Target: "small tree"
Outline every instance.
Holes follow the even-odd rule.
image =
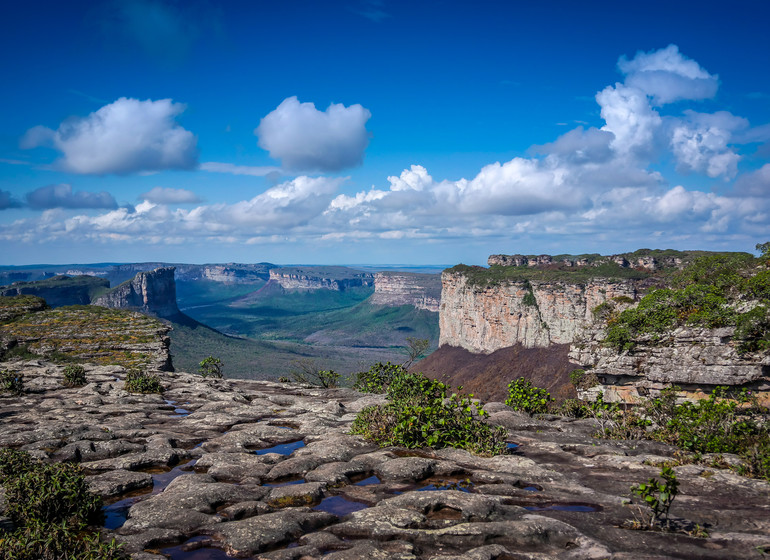
[[[294,361],[294,369],[290,372],[295,381],[326,388],[333,388],[338,387],[340,374],[332,370],[321,370],[312,359],[303,359]]]
[[[220,359],[212,356],[208,356],[199,363],[199,372],[202,377],[207,377],[222,378],[223,376],[222,369],[223,365]]]
[[[403,368],[408,368],[416,361],[424,356],[430,345],[430,341],[427,339],[419,339],[415,337],[406,337],[406,343],[407,345],[405,349],[407,356],[407,360],[401,364]]]

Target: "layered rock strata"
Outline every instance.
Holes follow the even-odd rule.
[[[503,283],[490,286],[481,286],[471,283],[468,277],[459,272],[445,271],[442,275],[442,290],[439,320],[440,328],[440,345],[458,346],[477,353],[487,353],[519,343],[528,348],[571,343],[577,334],[593,321],[593,311],[597,306],[614,298],[638,299],[640,287],[636,281],[595,279],[580,283],[527,281]]]
[[[374,293],[368,301],[376,305],[394,306],[409,305],[432,312],[439,312],[441,293],[441,277],[437,274],[426,274],[402,272],[377,272],[374,276]]]
[[[579,267],[597,267],[608,264],[615,264],[622,268],[632,268],[640,270],[655,271],[667,268],[680,268],[684,265],[685,259],[679,256],[664,256],[638,255],[630,253],[604,256],[599,255],[581,256],[522,255],[518,254],[510,255],[498,254],[488,256],[488,266],[548,267],[552,266]],[[687,252],[682,252],[684,257]]]
[[[671,509],[674,527],[707,529],[709,538],[662,532],[636,531],[621,528],[636,512],[625,504],[631,486],[657,475],[674,450],[660,443],[594,440],[590,435],[597,427],[592,420],[536,419],[513,412],[499,402],[485,405],[492,423],[505,427],[518,447],[510,454],[485,459],[459,450],[377,448],[349,432],[352,419],[362,409],[384,398],[343,389],[330,390],[266,382],[204,379],[184,373],[161,374],[164,395],[131,394],[124,391],[125,370],[115,367],[86,367],[87,386],[64,389],[62,367],[40,362],[13,362],[0,367],[22,372],[30,391],[20,397],[0,396],[0,445],[20,448],[45,461],[75,461],[85,467],[91,488],[107,500],[104,538],[117,538],[134,560],[158,560],[178,554],[187,542],[202,557],[208,553],[273,560],[387,558],[448,560],[522,558],[597,559],[664,558],[755,559],[770,535],[770,484],[743,478],[726,469],[693,465],[675,466],[680,492]],[[7,526],[0,510],[0,533]]]
[[[344,291],[350,288],[374,286],[374,274],[343,267],[309,267],[305,268],[295,267],[282,267],[270,270],[269,275],[270,281],[275,283],[288,290],[313,290],[324,289],[338,291]]]
[[[593,373],[600,384],[581,392],[581,397],[592,400],[600,393],[606,401],[636,403],[649,396],[657,396],[662,388],[679,386],[684,397],[701,398],[718,386],[745,387],[759,391],[759,395],[770,403],[770,353],[741,353],[737,351],[738,342],[733,341],[734,327],[716,329],[680,327],[661,338],[653,339],[650,335],[636,340],[633,350],[621,352],[604,344],[604,329],[600,327],[586,330],[570,347],[570,360]]]
[[[91,304],[99,306],[118,309],[129,309],[161,317],[170,317],[179,313],[176,298],[176,286],[174,278],[175,267],[166,267],[147,272],[140,272],[130,281],[125,282],[104,295],[95,299]]]

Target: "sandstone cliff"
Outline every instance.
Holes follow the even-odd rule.
[[[118,286],[106,294],[94,300],[91,304],[99,306],[120,309],[129,309],[161,317],[170,317],[179,313],[176,300],[176,287],[174,279],[175,267],[167,267],[148,272],[140,272],[133,279]]]
[[[312,267],[284,267],[271,269],[269,273],[270,281],[278,284],[283,288],[289,290],[310,290],[325,289],[339,291],[344,291],[350,288],[371,286],[375,283],[373,274],[339,266],[314,266]]]
[[[441,277],[437,274],[427,274],[403,272],[377,272],[374,276],[374,282],[375,292],[368,301],[375,305],[394,306],[409,305],[432,312],[438,312],[441,298]]]
[[[570,348],[570,360],[593,373],[599,384],[579,392],[582,398],[592,400],[601,393],[605,401],[614,402],[639,403],[646,396],[657,396],[661,389],[675,385],[681,388],[683,396],[697,398],[707,395],[717,386],[741,386],[761,391],[770,391],[770,354],[761,352],[739,353],[733,337],[735,327],[711,329],[705,328],[681,327],[670,332],[663,340],[646,337],[637,340],[633,350],[622,352],[603,344],[605,335],[603,325],[597,325],[578,336]]]
[[[94,296],[109,289],[110,284],[108,280],[85,275],[71,277],[69,276],[61,275],[43,280],[30,282],[16,282],[9,286],[0,287],[0,296],[31,295],[45,299],[47,304],[53,307],[72,305],[88,305]]]
[[[634,252],[603,256],[598,254],[568,255],[524,255],[518,254],[510,255],[498,254],[489,256],[488,261],[489,266],[545,267],[550,266],[579,267],[598,267],[609,264],[613,264],[623,268],[630,268],[648,271],[657,271],[665,269],[679,269],[694,258],[706,252],[700,251],[683,251],[642,249]]]
[[[527,347],[546,347],[552,344],[571,343],[578,332],[593,321],[593,308],[613,298],[637,300],[642,283],[633,279],[591,279],[584,282],[548,281],[515,281],[483,286],[475,283],[464,273],[447,270],[442,275],[442,288],[439,320],[440,328],[440,345],[458,346],[477,353],[487,353],[517,344]]]

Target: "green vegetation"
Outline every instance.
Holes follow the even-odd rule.
[[[353,380],[353,388],[359,391],[373,393],[384,393],[394,378],[404,375],[408,373],[404,367],[400,365],[396,365],[389,362],[386,363],[378,362],[371,367],[368,371],[355,373]]]
[[[79,465],[66,463],[45,464],[32,459],[27,452],[0,448],[0,485],[4,487],[7,504],[6,513],[18,528],[12,533],[0,534],[0,560],[48,560],[74,558],[89,560],[122,560],[127,558],[114,540],[109,543],[100,543],[98,531],[88,529],[102,523],[101,497],[90,492]]]
[[[313,360],[304,359],[295,361],[295,368],[291,371],[294,380],[298,382],[326,388],[334,388],[338,386],[341,375],[333,370],[321,370]]]
[[[69,290],[76,290],[86,294],[90,301],[109,291],[109,280],[89,275],[72,276],[62,275],[57,275],[47,279],[25,282],[16,282],[13,286],[14,290],[18,289],[37,292],[43,295],[50,290],[60,291]]]
[[[49,308],[44,299],[35,296],[27,295],[19,295],[15,296],[4,296],[0,297],[0,324],[8,322],[22,316],[36,311],[40,311]]]
[[[69,365],[64,368],[63,374],[65,385],[72,387],[83,386],[86,382],[85,370],[83,366],[79,365]]]
[[[570,381],[576,389],[584,390],[595,386],[599,384],[599,381],[596,375],[592,372],[587,372],[583,369],[575,369],[570,374]]]
[[[125,381],[125,390],[129,392],[140,393],[162,393],[163,389],[158,376],[139,370],[131,370],[126,374]]]
[[[23,383],[23,373],[16,373],[5,370],[0,370],[0,394],[5,393],[17,396],[23,394],[24,390]]]
[[[203,359],[199,364],[199,372],[202,377],[224,378],[223,377],[222,369],[223,365],[221,360],[210,355]]]
[[[531,382],[522,377],[510,382],[508,386],[509,396],[504,403],[516,411],[522,411],[530,414],[543,413],[548,412],[551,404],[554,400],[550,394],[544,389],[533,386]]]
[[[669,526],[669,511],[672,504],[678,493],[678,482],[675,474],[672,468],[668,466],[664,466],[660,474],[662,482],[652,476],[647,482],[632,486],[631,491],[642,499],[644,505],[648,507],[649,511],[646,516],[645,527],[651,530],[664,522],[667,529]]]
[[[407,368],[413,363],[423,357],[430,346],[430,341],[427,339],[421,339],[414,337],[407,337],[405,350],[407,355],[407,360],[402,365]]]
[[[351,433],[358,434],[383,446],[401,446],[409,448],[430,447],[437,449],[447,447],[462,448],[481,455],[496,455],[506,452],[505,438],[507,433],[504,428],[490,426],[482,420],[487,413],[471,401],[472,395],[466,396],[453,394],[447,397],[448,387],[441,382],[429,379],[421,374],[402,371],[393,376],[387,389],[389,404],[366,407],[357,416],[353,423]]]
[[[605,343],[623,352],[632,351],[639,339],[643,338],[654,343],[663,343],[671,330],[684,325],[709,328],[736,326],[735,338],[740,341],[739,352],[761,351],[770,348],[770,270],[758,268],[763,262],[746,253],[708,255],[697,259],[691,265],[674,275],[671,280],[672,288],[654,290],[641,299],[637,307],[626,310],[619,314],[606,314],[607,325]],[[743,311],[739,303],[753,301],[754,305]]]

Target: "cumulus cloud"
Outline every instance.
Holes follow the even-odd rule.
[[[744,174],[736,180],[734,187],[734,194],[738,196],[759,197],[766,198],[770,197],[770,164],[765,164],[758,170]]]
[[[197,203],[202,201],[194,192],[184,189],[166,188],[157,186],[147,192],[139,195],[139,199],[159,204],[174,204]]]
[[[601,108],[601,117],[606,121],[601,130],[612,133],[614,138],[609,145],[619,154],[633,154],[641,156],[648,156],[652,151],[655,145],[654,138],[662,122],[659,113],[652,108],[645,93],[639,89],[626,86],[618,83],[613,86],[608,86],[596,95],[596,99]]]
[[[700,66],[697,62],[682,55],[677,46],[672,44],[665,48],[647,53],[639,51],[633,59],[629,60],[624,56],[619,57],[618,67],[625,76],[625,85],[641,91],[652,98],[657,106],[681,100],[698,100],[711,98],[715,95],[719,84],[718,76],[712,75]]]
[[[18,208],[22,206],[20,202],[8,191],[0,189],[0,210],[3,210],[13,208]]]
[[[58,184],[41,187],[24,195],[29,208],[38,209],[67,208],[72,209],[95,209],[114,208],[118,206],[116,201],[112,195],[104,191],[96,193],[85,191],[73,191],[72,186],[68,184]]]
[[[30,129],[21,140],[21,148],[30,148],[49,145],[62,152],[63,156],[58,162],[58,166],[67,171],[84,174],[123,174],[158,171],[168,169],[193,169],[197,164],[198,151],[196,137],[177,123],[175,118],[185,110],[185,104],[175,103],[169,99],[141,101],[129,98],[121,98],[84,118],[74,118],[63,122],[56,131],[40,126]]]
[[[263,118],[254,132],[259,138],[258,143],[260,147],[268,151],[271,157],[280,161],[289,170],[334,172],[361,164],[369,141],[369,134],[365,127],[372,114],[358,103],[347,108],[341,104],[332,104],[324,111],[318,111],[313,103],[300,103],[296,97],[291,97],[284,100],[278,107]]]

